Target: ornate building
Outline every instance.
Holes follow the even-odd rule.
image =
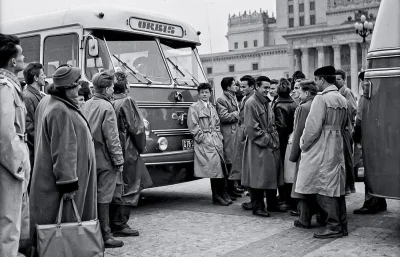
[[[277,0],[277,17],[270,17],[267,12],[261,11],[230,16],[228,20],[228,31],[227,36],[229,48],[229,52],[202,55],[201,59],[208,77],[216,86],[216,95],[220,96],[221,92],[219,84],[223,77],[232,76],[238,79],[245,74],[256,76],[263,75],[276,79],[291,76],[295,70],[301,70],[311,79],[315,69],[324,65],[333,65],[344,70],[347,74],[347,84],[358,96],[358,72],[366,68],[366,55],[371,37],[367,38],[367,42],[362,44],[362,38],[355,33],[354,24],[364,14],[370,21],[374,21],[380,5],[380,0]]]

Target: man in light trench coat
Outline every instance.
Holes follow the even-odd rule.
[[[123,242],[112,237],[110,225],[109,208],[111,202],[116,188],[118,177],[123,170],[124,159],[119,137],[116,113],[110,100],[113,94],[114,82],[114,76],[111,71],[104,71],[93,76],[93,82],[95,93],[93,97],[84,104],[82,111],[86,117],[91,127],[93,136],[96,156],[97,182],[97,188],[98,215],[104,242],[106,248],[123,247]]]
[[[232,170],[232,165],[234,157],[236,135],[238,127],[239,117],[239,105],[236,98],[235,93],[237,90],[235,79],[232,77],[224,77],[221,82],[221,86],[223,90],[223,95],[217,99],[217,105],[216,107],[221,124],[220,127],[223,138],[224,154],[224,159],[229,173],[229,177],[226,178],[227,188],[227,192],[229,196],[232,200],[236,200],[236,197],[241,197],[241,191],[235,190],[235,180],[239,179],[230,176]]]
[[[347,112],[347,103],[345,98],[339,93],[337,88],[334,84],[335,80],[335,68],[331,66],[325,66],[318,69],[314,72],[316,83],[320,91],[314,99],[308,116],[306,120],[305,127],[300,142],[300,147],[302,151],[296,184],[295,192],[308,195],[316,195],[317,201],[321,208],[326,214],[326,229],[319,233],[314,234],[314,238],[336,238],[348,235],[347,228],[347,220],[345,196],[345,188],[346,178],[343,147],[343,137],[342,132],[348,121]]]
[[[282,164],[280,159],[279,140],[278,134],[275,125],[275,120],[274,115],[269,103],[268,94],[270,86],[270,78],[263,76],[259,76],[256,81],[256,87],[255,92],[247,101],[244,108],[244,117],[245,131],[247,136],[244,149],[243,164],[242,185],[249,188],[252,209],[255,216],[268,217],[271,215],[265,210],[264,195],[265,191],[267,198],[267,210],[276,208],[277,203],[276,196],[276,189],[283,184]]]
[[[22,89],[17,77],[18,72],[22,71],[24,67],[24,58],[20,44],[19,38],[15,36],[0,34],[0,256],[5,257],[13,257],[17,256],[18,252],[21,228],[21,219],[23,210],[28,212],[27,192],[26,194],[30,173],[29,150],[26,142],[25,129],[26,109],[23,100],[23,96]]]
[[[212,91],[211,85],[207,83],[201,83],[197,89],[199,93],[199,100],[190,106],[188,114],[187,124],[190,132],[193,136],[194,140],[194,149],[195,153],[194,158],[194,176],[202,178],[210,178],[212,194],[213,204],[227,206],[232,203],[231,199],[227,195],[225,183],[225,176],[227,175],[225,163],[223,159],[223,150],[222,135],[220,131],[220,121],[216,110],[212,104],[209,101]]]

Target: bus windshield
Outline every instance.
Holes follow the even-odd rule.
[[[197,52],[196,53],[196,48],[188,45],[183,45],[175,41],[165,40],[161,40],[161,47],[163,51],[173,77],[174,81],[179,85],[193,86],[197,86],[201,83],[205,83],[206,79],[202,71]]]
[[[90,79],[95,73],[105,69],[112,69],[125,71],[128,75],[128,80],[130,83],[143,84],[165,84],[170,85],[171,81],[170,77],[158,46],[156,40],[151,38],[130,34],[114,33],[112,34],[108,33],[100,36],[96,36],[99,42],[99,56],[94,58],[87,55],[86,68],[86,73]]]

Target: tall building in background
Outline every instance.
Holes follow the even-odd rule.
[[[301,70],[311,79],[314,69],[326,65],[332,65],[345,71],[348,75],[347,80],[348,87],[357,95],[359,94],[358,83],[358,72],[366,68],[366,56],[371,36],[367,37],[367,43],[362,43],[362,38],[355,33],[354,24],[364,14],[369,21],[375,21],[381,0],[276,0],[277,13],[276,18],[263,11],[246,12],[228,17],[228,32],[226,36],[228,40],[229,51],[220,53],[202,55],[201,59],[208,77],[215,87],[217,97],[221,95],[222,91],[219,85],[223,77],[232,76],[238,79],[242,76],[247,74],[255,76],[265,75],[271,78],[277,79],[291,76],[295,70]]]

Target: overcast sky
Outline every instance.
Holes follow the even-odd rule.
[[[267,10],[271,16],[276,9],[276,0],[69,0],[65,1],[45,0],[0,0],[0,20],[12,19],[55,10],[63,9],[74,6],[92,4],[115,4],[129,7],[148,12],[157,13],[172,17],[188,23],[198,30],[202,32],[200,39],[202,44],[199,48],[200,53],[211,53],[210,40],[210,34],[211,38],[212,53],[228,51],[228,46],[226,37],[227,29],[228,15],[243,13],[246,9],[247,12],[256,10],[259,12],[260,8],[265,11]]]

